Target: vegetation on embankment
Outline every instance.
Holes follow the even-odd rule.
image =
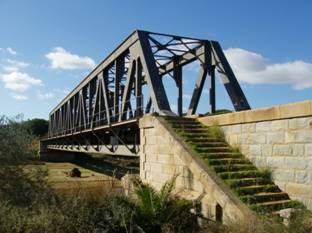
[[[119,232],[124,233],[137,232],[156,233],[160,232],[171,233],[177,232],[236,233],[264,233],[287,232],[298,233],[311,232],[312,228],[311,218],[304,212],[298,212],[291,220],[289,227],[275,221],[266,219],[261,222],[254,222],[234,223],[228,227],[212,222],[204,222],[203,227],[200,229],[195,215],[191,211],[193,203],[180,199],[173,195],[174,181],[169,182],[158,192],[148,185],[136,180],[134,181],[135,199],[113,195],[107,192],[99,198],[84,192],[77,191],[63,195],[56,195],[45,181],[47,171],[39,167],[29,172],[25,172],[24,165],[30,159],[34,160],[36,152],[32,144],[34,137],[18,122],[2,117],[0,123],[0,233],[38,233],[45,232],[74,233],[78,232],[83,233],[99,232],[114,233]]]
[[[196,232],[198,225],[195,217],[190,211],[192,203],[174,197],[171,192],[173,187],[172,183],[164,186],[162,191],[158,192],[151,187],[138,181],[135,182],[135,199],[115,195],[105,192],[101,197],[76,190],[65,195],[56,195],[45,181],[46,171],[37,166],[33,166],[31,172],[25,168],[25,164],[29,164],[29,159],[34,160],[36,152],[31,145],[35,138],[23,126],[20,122],[3,117],[0,120],[0,161],[0,232],[35,232],[60,232],[64,233],[81,232],[174,232]]]

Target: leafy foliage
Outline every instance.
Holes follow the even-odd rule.
[[[193,205],[192,203],[183,199],[180,199],[173,195],[174,184],[176,179],[175,177],[163,185],[160,191],[155,190],[154,188],[138,179],[134,180],[134,185],[135,201],[127,198],[122,201],[124,205],[133,210],[128,217],[128,225],[132,225],[132,230],[140,232],[149,232],[153,233],[160,232],[195,232],[198,228],[196,217],[190,210],[192,209]]]
[[[32,157],[35,151],[32,150],[31,145],[34,139],[32,135],[29,134],[21,124],[21,117],[12,118],[8,118],[4,116],[0,116],[0,145],[1,143],[0,152],[0,166],[9,165],[13,165],[20,164],[28,158]]]
[[[41,119],[35,118],[23,122],[22,125],[29,133],[35,136],[40,137],[38,136],[43,136],[48,133],[48,121],[44,119]]]

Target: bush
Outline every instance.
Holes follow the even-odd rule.
[[[0,152],[0,166],[21,164],[23,162],[27,159],[35,156],[36,150],[35,152],[31,146],[35,138],[30,134],[27,131],[21,124],[21,118],[17,117],[12,119],[4,116],[0,116],[0,145],[1,143]]]
[[[195,232],[198,230],[197,219],[195,215],[190,212],[193,207],[192,202],[179,198],[173,195],[173,190],[175,181],[175,177],[170,181],[165,183],[159,192],[149,185],[144,183],[140,180],[134,180],[134,186],[135,200],[124,199],[124,203],[128,208],[133,210],[128,217],[129,225],[133,225],[133,229],[142,232],[148,232],[152,233],[161,232]]]

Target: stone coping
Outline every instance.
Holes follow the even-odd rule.
[[[227,125],[248,123],[264,121],[268,121],[286,119],[302,117],[312,116],[312,100],[307,101],[299,102],[280,105],[275,106],[266,108],[262,108],[256,109],[237,112],[223,114],[211,116],[199,117],[198,120],[202,123],[209,126],[214,125]]]

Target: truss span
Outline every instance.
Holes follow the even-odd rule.
[[[127,38],[105,59],[67,96],[52,110],[49,116],[49,132],[47,141],[54,142],[75,136],[97,131],[102,127],[109,127],[116,124],[139,118],[143,115],[152,111],[156,112],[162,115],[173,115],[162,80],[163,75],[169,75],[175,82],[178,89],[177,104],[177,112],[178,116],[195,114],[202,92],[204,83],[208,75],[210,82],[210,111],[215,112],[215,71],[219,72],[223,83],[236,111],[250,109],[248,102],[218,42],[214,41],[136,30]],[[187,111],[183,114],[183,97],[182,88],[184,78],[182,68],[192,62],[199,62],[198,76]],[[147,94],[143,95],[142,87],[147,88]],[[56,145],[52,143],[49,147],[56,149]],[[64,149],[69,147],[62,144]]]

